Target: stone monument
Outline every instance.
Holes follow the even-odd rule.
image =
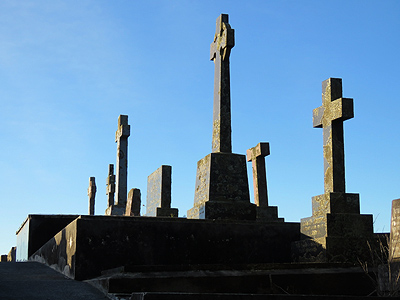
[[[109,164],[109,172],[106,181],[106,191],[108,207],[114,205],[115,184],[114,166],[113,164]]]
[[[95,213],[95,197],[97,189],[96,186],[95,181],[95,177],[90,177],[89,180],[88,196],[89,198],[89,215],[94,215]]]
[[[140,216],[141,202],[141,194],[140,190],[141,189],[133,188],[129,191],[128,196],[126,210],[125,215],[128,216]]]
[[[389,260],[391,261],[395,261],[400,262],[400,199],[397,199],[392,201],[391,223],[390,235],[389,256]]]
[[[211,47],[210,58],[214,63],[214,95],[213,118],[212,153],[198,161],[195,189],[194,206],[188,212],[188,218],[199,219],[256,219],[256,207],[250,201],[245,155],[232,154],[231,129],[230,81],[229,60],[231,50],[234,45],[234,31],[229,24],[228,15],[222,14],[216,20],[216,32]]]
[[[118,128],[116,132],[115,139],[117,146],[116,178],[116,187],[115,204],[110,205],[110,196],[108,200],[110,206],[106,209],[106,215],[125,215],[125,211],[127,202],[127,177],[128,155],[128,138],[130,135],[130,125],[128,125],[128,115],[120,115],[118,119]],[[108,182],[112,175],[109,174]]]
[[[297,244],[301,249],[300,260],[333,261],[349,260],[364,256],[368,241],[373,235],[373,220],[372,215],[360,215],[359,195],[346,193],[345,186],[344,140],[343,121],[353,118],[353,99],[342,97],[342,80],[338,78],[329,78],[322,83],[322,106],[313,110],[313,127],[323,128],[324,183],[325,193],[312,198],[312,217],[301,219],[301,232],[304,240]]]
[[[269,143],[261,142],[252,148],[247,150],[247,161],[251,161],[252,163],[253,183],[255,204],[257,205],[257,219],[266,221],[270,221],[274,222],[277,221],[282,222],[285,220],[282,218],[278,218],[278,208],[275,206],[269,206],[268,199],[267,183],[266,172],[265,157],[270,154],[270,150]]]
[[[147,185],[147,197],[146,212],[146,216],[169,217],[178,217],[178,209],[174,208],[171,208],[171,179],[172,167],[167,165],[163,165],[150,175],[148,176]]]

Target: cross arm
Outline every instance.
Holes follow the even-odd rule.
[[[251,161],[255,159],[260,156],[263,157],[267,156],[270,154],[270,150],[269,143],[267,142],[261,142],[254,147],[247,150],[246,154],[247,158],[247,161]]]

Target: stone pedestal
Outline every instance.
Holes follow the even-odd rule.
[[[109,216],[113,215],[114,216],[121,216],[125,215],[126,207],[125,205],[112,205],[107,208],[105,212],[105,215]]]
[[[246,158],[244,155],[218,152],[209,154],[197,163],[197,171],[195,191],[194,207],[188,211],[188,218],[195,219],[231,219],[256,220],[256,206],[250,202],[249,190],[246,166]]]
[[[329,261],[356,261],[370,256],[367,243],[373,239],[373,215],[361,215],[359,207],[359,195],[346,193],[330,193],[312,197],[313,216],[301,219],[301,227],[302,241],[294,243],[294,252],[299,261],[316,261],[320,262]]]

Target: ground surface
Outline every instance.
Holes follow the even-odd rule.
[[[81,299],[90,300],[104,300],[108,299],[105,295],[95,288],[86,283],[72,280],[67,278],[61,274],[42,264],[35,262],[19,262],[17,263],[0,263],[0,299],[33,299],[50,300],[54,299],[61,300],[72,299],[77,300]]]

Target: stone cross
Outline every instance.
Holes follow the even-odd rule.
[[[95,177],[90,177],[89,180],[88,196],[89,198],[89,215],[94,215],[95,213],[95,200],[96,190]]]
[[[215,65],[214,82],[214,96],[213,119],[213,127],[212,152],[223,152],[232,153],[231,133],[231,117],[230,94],[230,81],[229,58],[232,47],[234,47],[234,30],[229,26],[227,14],[222,14],[217,18],[216,25],[216,31],[213,42],[211,43],[210,60],[213,60]]]
[[[108,204],[108,206],[110,206],[114,205],[114,201],[115,185],[114,164],[109,164],[109,172],[106,181],[107,189],[106,187],[106,192]]]
[[[117,151],[116,174],[116,205],[122,206],[126,206],[127,198],[127,176],[128,154],[128,138],[130,135],[130,125],[128,125],[128,115],[120,115],[118,119],[118,129],[115,137],[117,145]]]
[[[134,188],[129,191],[125,215],[128,216],[140,216],[141,202],[141,194],[140,189]]]
[[[345,192],[345,174],[344,151],[344,144],[343,121],[350,119],[354,117],[353,104],[353,99],[347,98],[342,98],[342,79],[336,78],[330,78],[322,82],[322,106],[313,110],[313,127],[323,128],[323,144],[324,166],[324,186],[325,194],[336,192]]]
[[[270,154],[270,150],[269,143],[259,143],[258,145],[252,148],[247,150],[247,160],[252,162],[253,177],[253,181],[255,204],[258,206],[268,206],[267,180],[266,175],[266,170],[265,161],[264,157],[268,156]]]

